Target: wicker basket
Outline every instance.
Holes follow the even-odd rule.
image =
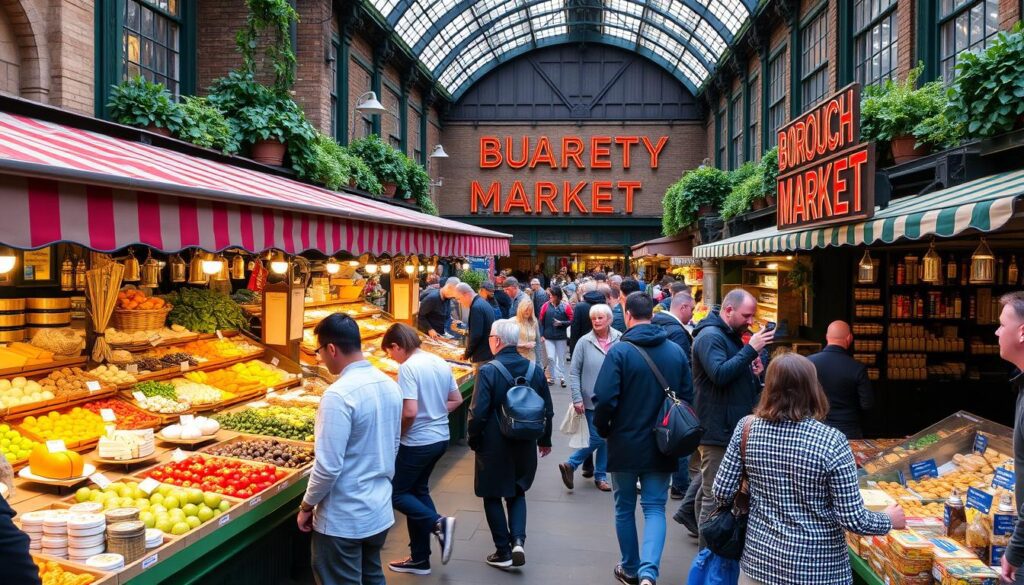
[[[111,326],[121,331],[128,332],[161,329],[164,325],[168,314],[173,307],[169,304],[159,309],[137,310],[114,309],[111,321]]]

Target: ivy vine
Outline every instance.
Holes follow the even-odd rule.
[[[290,29],[293,22],[298,22],[298,14],[287,0],[246,0],[248,14],[245,26],[236,33],[236,43],[243,59],[242,69],[256,77],[256,52],[260,44],[260,39],[264,32],[269,30],[274,38],[266,46],[264,53],[272,65],[274,76],[274,89],[280,93],[288,92],[293,86],[295,79],[296,57],[292,47]]]

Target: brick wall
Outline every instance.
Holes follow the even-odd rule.
[[[898,0],[897,11],[897,74],[896,78],[900,80],[905,79],[910,70],[915,67],[919,59],[913,40],[916,29],[916,13],[915,0]]]
[[[15,95],[20,95],[20,61],[16,36],[10,19],[5,11],[0,10],[0,93]]]
[[[1001,22],[1000,27],[1005,30],[1009,30],[1015,25],[1017,21],[1021,20],[1020,7],[1020,0],[1001,0],[999,5]]]
[[[326,61],[326,57],[331,48],[330,40],[331,34],[330,22],[331,8],[330,0],[297,0],[296,9],[301,16],[296,29],[296,44],[294,48],[297,61],[296,80],[293,92],[294,97],[305,112],[309,121],[323,132],[330,133],[330,66]]]
[[[534,185],[539,181],[551,181],[557,185],[559,193],[554,203],[559,210],[564,208],[563,181],[588,183],[580,193],[580,198],[587,210],[593,206],[591,181],[641,181],[642,187],[635,193],[633,217],[660,217],[662,212],[661,201],[665,190],[687,170],[697,167],[705,156],[704,133],[700,123],[679,123],[669,126],[661,124],[615,123],[584,123],[580,126],[553,123],[532,125],[511,124],[497,125],[448,124],[444,129],[442,141],[450,157],[443,162],[444,185],[439,191],[439,209],[443,215],[469,215],[471,210],[471,182],[477,180],[485,189],[494,182],[500,182],[502,191],[501,199],[504,204],[513,181],[522,181],[532,207],[534,199]],[[518,157],[522,155],[521,137],[530,137],[533,146],[541,135],[549,138],[556,161],[560,166],[562,137],[580,137],[586,146],[583,155],[584,168],[579,170],[570,158],[567,169],[553,169],[544,163],[535,168],[514,169],[506,165],[491,169],[480,169],[480,140],[481,136],[515,137],[514,155]],[[611,144],[611,169],[593,169],[590,164],[590,139],[595,136],[646,136],[655,145],[662,136],[669,137],[658,157],[658,168],[651,170],[649,153],[641,143],[630,149],[631,164],[629,169],[622,169],[622,148]],[[612,198],[608,203],[617,214],[624,217],[625,189],[613,187],[610,191]],[[569,215],[589,217],[574,207]],[[554,216],[546,207],[541,215]],[[515,210],[510,215],[523,215],[523,211]]]
[[[198,1],[197,28],[197,92],[203,95],[215,79],[222,77],[232,70],[241,66],[241,55],[237,52],[234,40],[236,32],[244,25],[247,12],[244,2],[210,1]]]

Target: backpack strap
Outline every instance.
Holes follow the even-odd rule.
[[[494,366],[505,379],[509,383],[510,387],[515,385],[515,381],[511,374],[507,369],[501,362],[495,359],[488,363]]]
[[[634,348],[641,356],[647,364],[664,390],[666,396],[672,399],[676,398],[670,386],[655,363],[646,351],[630,341],[625,341],[624,343]]]

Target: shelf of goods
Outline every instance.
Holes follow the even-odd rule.
[[[760,330],[767,322],[788,323],[788,332],[796,332],[800,323],[800,308],[803,302],[800,293],[789,285],[787,277],[791,269],[789,265],[780,263],[778,269],[743,267],[740,272],[740,282],[722,283],[722,296],[736,288],[744,288],[758,300],[753,329]]]
[[[892,531],[886,536],[864,537],[848,533],[847,540],[857,582],[871,584],[885,582],[930,583],[933,575],[954,574],[978,579],[961,581],[965,583],[984,582],[984,578],[997,578],[996,568],[1009,537],[1001,512],[1017,510],[1013,501],[1015,477],[1011,429],[966,412],[960,411],[879,453],[863,463],[860,480],[861,492],[868,507],[879,512],[892,503],[899,503],[907,516],[907,530]],[[954,523],[948,528],[944,521],[945,503],[955,491],[966,504],[966,520],[959,531]]]

